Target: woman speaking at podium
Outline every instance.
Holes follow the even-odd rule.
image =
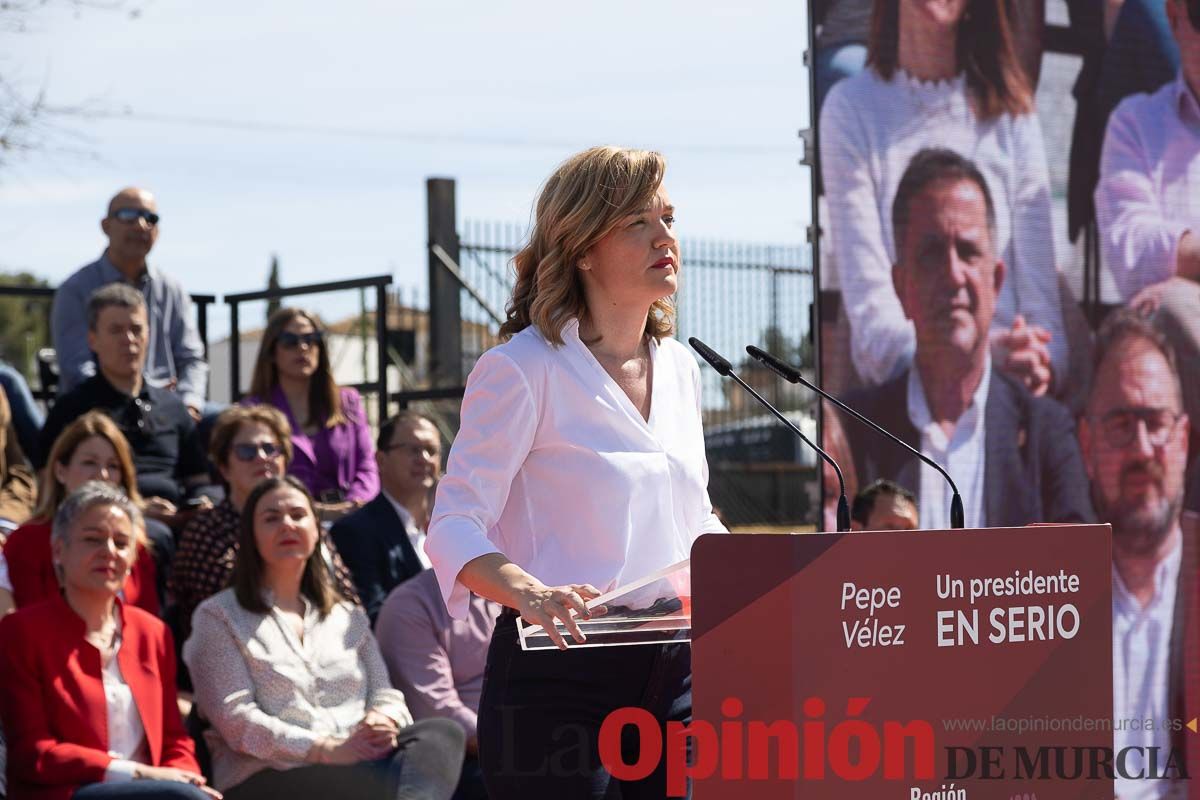
[[[481,356],[467,382],[459,430],[439,486],[426,546],[452,617],[465,618],[470,591],[505,605],[490,644],[478,720],[479,756],[490,798],[602,798],[614,781],[600,763],[597,734],[607,714],[625,705],[646,708],[663,722],[691,718],[690,645],[680,644],[537,651],[521,651],[516,634],[517,617],[544,626],[560,648],[566,648],[553,623],[561,619],[576,642],[585,641],[571,614],[586,614],[586,601],[687,558],[698,534],[726,530],[712,512],[702,431],[698,364],[673,335],[680,264],[673,206],[662,183],[666,162],[655,152],[596,146],[560,164],[541,190],[528,243],[514,258],[516,281],[500,333],[505,342]],[[620,786],[622,798],[665,797],[662,765],[650,778]]]

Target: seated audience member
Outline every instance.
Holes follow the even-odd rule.
[[[192,615],[200,603],[228,586],[233,573],[239,546],[239,530],[246,499],[261,481],[283,475],[292,456],[291,431],[286,420],[278,410],[268,406],[235,406],[227,409],[218,417],[210,439],[210,458],[218,470],[225,488],[225,498],[214,507],[195,514],[183,528],[168,585],[177,602],[181,639],[186,640],[191,628]],[[353,580],[326,536],[322,544],[329,547],[340,592],[353,599]]]
[[[206,464],[196,436],[195,423],[181,399],[173,392],[149,384],[142,375],[147,355],[149,328],[143,295],[125,283],[104,285],[93,294],[87,304],[88,343],[97,360],[98,372],[61,397],[50,410],[41,437],[41,452],[46,454],[67,424],[87,411],[98,409],[111,417],[131,445],[139,490],[146,499],[148,512],[172,515],[185,496],[207,483]]]
[[[89,482],[66,498],[53,522],[54,559],[62,578],[63,593],[0,619],[0,712],[8,748],[10,797],[58,800],[97,798],[199,798],[220,796],[206,788],[194,756],[194,747],[181,722],[174,685],[175,661],[169,632],[161,621],[140,609],[121,603],[118,597],[136,558],[140,511],[122,491],[104,482]]]
[[[433,491],[441,469],[441,434],[430,420],[414,412],[405,412],[384,422],[380,429],[375,456],[382,486],[380,493],[364,507],[342,518],[332,526],[330,534],[351,572],[369,618],[374,622],[386,597],[397,585],[431,565],[423,549],[433,498]]]
[[[896,530],[916,530],[919,526],[915,494],[888,479],[878,479],[862,490],[854,498],[851,509],[851,529],[871,531]]]
[[[828,204],[832,252],[850,326],[852,359],[859,376],[869,384],[881,384],[909,370],[918,343],[895,293],[888,274],[900,257],[891,212],[901,178],[914,154],[926,147],[948,147],[976,163],[993,199],[994,249],[1010,275],[997,297],[993,319],[997,368],[1022,381],[1035,394],[1042,394],[1068,372],[1068,351],[1053,242],[1049,176],[1042,135],[1029,86],[1014,49],[1003,0],[977,0],[931,5],[908,0],[876,0],[866,70],[837,83],[830,91],[820,116],[821,165]]]
[[[1200,216],[1195,198],[1200,194],[1200,8],[1180,0],[1169,0],[1165,6],[1171,29],[1179,46],[1181,67],[1175,79],[1152,94],[1140,94],[1125,98],[1111,115],[1107,129],[1095,198],[1103,264],[1112,272],[1123,299],[1135,305],[1159,307],[1158,325],[1171,340],[1178,356],[1185,408],[1192,414],[1200,413],[1200,262]]]
[[[196,706],[213,727],[206,733],[213,759],[214,783],[232,799],[283,796],[296,800],[337,796],[392,798],[450,798],[461,768],[464,737],[459,726],[445,719],[414,723],[401,693],[392,687],[364,610],[340,597],[318,548],[320,530],[311,498],[299,480],[288,476],[266,479],[246,499],[232,586],[203,602],[196,611],[184,654],[194,682]]]
[[[1113,662],[1114,719],[1192,719],[1200,708],[1183,706],[1184,645],[1186,634],[1195,637],[1196,619],[1188,619],[1184,609],[1194,609],[1200,528],[1200,517],[1182,510],[1190,421],[1182,406],[1180,383],[1171,346],[1145,315],[1127,307],[1108,316],[1097,337],[1095,381],[1078,431],[1099,522],[1112,524],[1114,657]],[[1182,755],[1189,732],[1170,732],[1157,725],[1147,728],[1122,727],[1114,732],[1117,752],[1131,748],[1128,775],[1146,769],[1149,748],[1157,747],[1162,755],[1173,747]],[[1166,781],[1129,780],[1118,777],[1115,791],[1120,798],[1167,797],[1172,786]],[[1192,775],[1200,764],[1186,764]]]
[[[199,420],[205,404],[208,373],[203,344],[193,320],[191,300],[175,279],[148,264],[147,257],[157,240],[159,218],[154,197],[148,190],[129,187],[112,197],[101,225],[109,244],[98,260],[77,270],[56,291],[51,313],[51,327],[60,375],[59,392],[63,396],[100,371],[89,350],[89,298],[99,288],[116,283],[129,286],[142,295],[148,312],[148,350],[143,371],[148,382],[157,387],[172,388],[195,420]]]
[[[26,457],[32,461],[37,459],[39,432],[44,423],[44,417],[33,396],[25,377],[9,363],[0,360],[0,387],[8,400],[12,420],[20,446]]]
[[[1095,217],[1094,199],[1106,126],[1115,106],[1129,95],[1156,90],[1173,77],[1179,69],[1179,53],[1170,29],[1164,0],[1067,0],[1072,37],[1081,48],[1082,64],[1072,91],[1076,104],[1071,144],[1067,194],[1068,208],[1068,233],[1073,242]]]
[[[283,412],[292,428],[295,453],[288,472],[299,479],[320,504],[323,517],[333,518],[365,503],[379,494],[379,476],[372,450],[370,427],[358,392],[351,388],[339,388],[334,380],[330,358],[316,317],[301,309],[283,308],[273,313],[264,332],[253,373],[250,397],[244,402],[270,404]]]
[[[450,718],[462,727],[466,736],[466,757],[455,800],[480,800],[487,797],[478,760],[477,717],[488,647],[501,606],[472,593],[466,620],[451,619],[441,596],[436,574],[427,569],[390,592],[382,607],[376,625],[376,636],[393,684],[403,692],[414,719]]]
[[[958,485],[965,508],[967,527],[1018,526],[1033,522],[1078,522],[1092,519],[1085,476],[1070,414],[1053,399],[1033,397],[1024,386],[993,367],[987,336],[1007,270],[994,251],[995,208],[984,177],[973,163],[950,151],[937,149],[918,152],[899,183],[893,215],[898,259],[892,271],[894,289],[906,317],[913,322],[917,342],[913,368],[882,385],[850,396],[850,405],[944,466]],[[843,418],[860,482],[885,477],[914,492],[923,528],[948,529],[951,492],[941,475],[897,447],[881,446],[876,434],[854,420]]]
[[[90,481],[100,481],[122,490],[137,507],[141,503],[129,449],[124,437],[109,418],[99,412],[90,412],[69,425],[58,438],[51,449],[41,488],[41,502],[33,519],[14,532],[4,547],[16,607],[22,608],[59,595],[60,581],[52,556],[52,521],[64,498]],[[139,527],[134,559],[122,590],[122,598],[127,604],[139,607],[154,615],[160,614],[160,600],[157,593],[158,568],[146,536]]]
[[[36,484],[33,471],[20,446],[5,392],[0,391],[0,543],[13,530],[30,517],[37,499]]]

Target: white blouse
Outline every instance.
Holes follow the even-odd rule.
[[[1066,376],[1068,350],[1062,314],[1052,229],[1050,183],[1042,134],[1036,113],[980,120],[973,111],[963,75],[952,81],[922,82],[897,69],[890,81],[882,79],[873,68],[839,82],[831,89],[820,116],[821,167],[829,210],[830,233],[837,274],[850,327],[852,358],[858,374],[869,383],[882,383],[908,368],[915,350],[915,334],[902,309],[890,275],[896,256],[891,210],[898,185],[913,156],[924,147],[948,148],[973,161],[985,178],[997,213],[995,253],[1008,267],[993,319],[993,329],[1009,328],[1017,312],[1053,334],[1049,347],[1056,380]]]
[[[533,325],[482,356],[469,376],[462,405],[460,430],[450,452],[445,476],[440,480],[426,546],[451,616],[466,619],[469,592],[456,578],[466,562],[499,551],[548,586],[589,582],[603,593],[689,557],[692,542],[702,533],[727,530],[713,514],[707,491],[708,474],[701,420],[699,368],[695,359],[678,341],[668,338],[650,345],[652,385],[648,422],[580,340],[576,319],[563,329],[564,346],[549,345]]]
[[[288,621],[275,606],[266,615],[250,611],[239,604],[231,587],[203,601],[193,615],[193,630],[182,651],[195,687],[195,703],[213,728],[205,734],[212,753],[215,786],[221,790],[235,786],[262,769],[286,770],[302,765],[314,744],[322,738],[348,735],[369,709],[375,709],[399,722],[410,718],[402,693],[392,687],[367,616],[361,608],[341,601],[323,619],[314,605],[305,602],[302,638],[298,638]]]
[[[130,687],[121,672],[118,660],[118,654],[122,645],[118,615],[113,649],[108,661],[103,665],[101,677],[105,696],[108,739],[108,753],[113,759],[106,769],[104,782],[123,782],[133,779],[137,766],[149,763],[149,753],[143,724]]]

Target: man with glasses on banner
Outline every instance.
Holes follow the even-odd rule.
[[[1200,711],[1195,701],[1200,673],[1196,650],[1197,517],[1182,511],[1190,421],[1182,406],[1180,384],[1171,345],[1146,314],[1130,307],[1112,313],[1097,336],[1094,384],[1078,431],[1099,522],[1112,524],[1114,743],[1117,753],[1130,747],[1125,759],[1129,776],[1149,769],[1150,748],[1156,748],[1159,777],[1170,760],[1183,764],[1191,733],[1182,726]],[[1184,783],[1167,779],[1128,779],[1118,775],[1116,786],[1119,800],[1186,797]],[[1188,759],[1186,768],[1195,781],[1200,764]]]
[[[1200,0],[1164,0],[1169,26],[1179,49],[1180,69],[1175,79],[1151,94],[1137,94],[1123,100],[1111,115],[1106,132],[1095,199],[1102,265],[1112,273],[1123,300],[1133,305],[1159,310],[1156,322],[1170,340],[1177,354],[1184,409],[1194,416],[1200,412],[1200,270]]]
[[[157,240],[160,220],[153,195],[142,188],[125,188],[114,196],[100,225],[110,243],[99,259],[75,272],[56,290],[51,315],[53,340],[60,375],[59,394],[64,395],[97,372],[87,344],[87,300],[95,290],[110,283],[125,282],[142,292],[148,314],[148,343],[144,378],[153,385],[176,390],[195,421],[200,419],[206,403],[208,369],[202,343],[194,323],[190,299],[176,280],[147,264],[147,257]]]

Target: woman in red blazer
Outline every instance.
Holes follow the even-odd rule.
[[[59,582],[54,570],[51,554],[51,520],[65,496],[89,480],[101,480],[122,488],[136,504],[141,504],[129,446],[124,436],[110,418],[100,412],[90,412],[75,420],[56,439],[48,458],[39,492],[39,504],[32,519],[14,530],[4,547],[16,608],[21,608],[59,594]],[[123,601],[157,615],[160,609],[156,590],[157,570],[145,536],[141,534],[137,550],[138,556],[122,590]]]
[[[117,599],[136,556],[140,511],[119,488],[93,480],[66,498],[54,518],[52,538],[53,559],[64,591],[0,620],[0,715],[8,746],[8,800],[113,800],[117,798],[201,800],[221,796],[207,787],[195,760],[193,743],[183,728],[176,701],[174,651],[169,632],[159,619]]]

